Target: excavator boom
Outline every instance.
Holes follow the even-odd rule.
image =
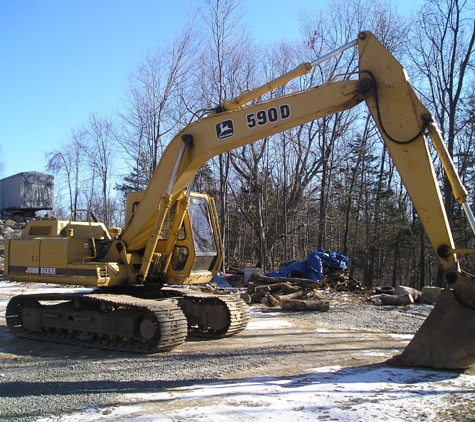
[[[188,186],[196,173],[211,157],[313,120],[349,109],[365,101],[380,131],[385,143],[414,204],[435,251],[443,244],[450,250],[454,250],[454,243],[434,170],[424,135],[428,127],[433,124],[430,112],[423,106],[408,79],[406,72],[400,64],[370,32],[362,32],[356,40],[337,50],[338,52],[357,44],[359,55],[359,79],[335,82],[274,99],[245,106],[248,102],[292,78],[310,71],[315,63],[304,63],[292,71],[274,81],[225,103],[217,109],[223,112],[212,114],[189,125],[174,137],[167,148],[137,209],[121,237],[129,251],[144,249],[149,239],[157,214],[156,197],[158,192],[167,192],[175,199]],[[455,253],[440,258],[444,269],[458,271]],[[169,163],[176,163],[174,168]]]
[[[212,115],[189,125],[174,138],[166,149],[138,207],[120,238],[127,244],[128,251],[143,249],[146,245],[157,214],[156,199],[156,192],[166,192],[174,170],[169,163],[175,163],[182,149],[186,146],[170,192],[172,198],[177,198],[189,184],[198,170],[211,158],[220,154],[316,119],[351,108],[364,100],[364,92],[369,89],[357,79],[337,82],[268,101],[233,111]]]
[[[410,366],[423,366],[453,368],[475,365],[475,344],[462,321],[475,325],[475,290],[473,277],[460,272],[453,238],[425,136],[431,139],[451,180],[457,200],[462,203],[470,219],[471,212],[467,204],[467,193],[460,180],[431,115],[419,99],[404,69],[382,44],[370,32],[361,32],[356,42],[348,44],[345,49],[357,43],[359,55],[359,79],[331,83],[302,92],[247,106],[248,102],[292,78],[310,71],[313,65],[305,63],[275,81],[221,105],[215,113],[187,127],[174,138],[165,152],[162,162],[166,163],[179,155],[178,150],[185,151],[173,174],[163,178],[166,171],[158,168],[147,190],[151,192],[165,191],[164,183],[170,183],[172,197],[177,196],[187,185],[201,166],[214,156],[318,118],[349,109],[364,100],[369,109],[406,188],[443,270],[450,287],[442,296],[434,311],[402,355],[392,360],[394,364]],[[154,208],[147,194],[122,237],[131,250],[145,247],[155,217]]]

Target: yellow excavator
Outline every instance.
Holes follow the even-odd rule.
[[[440,133],[430,113],[419,100],[402,66],[370,32],[361,32],[356,40],[312,62],[307,62],[263,86],[222,104],[178,133],[167,147],[145,192],[130,194],[127,201],[127,217],[125,229],[109,228],[87,215],[86,221],[45,219],[30,221],[19,239],[6,241],[4,274],[16,281],[53,283],[95,287],[87,292],[32,294],[15,296],[8,302],[6,316],[8,328],[22,337],[110,349],[148,353],[171,350],[185,341],[186,336],[221,337],[233,335],[243,330],[249,319],[249,310],[242,300],[231,295],[214,295],[183,288],[190,285],[209,282],[220,266],[223,257],[214,201],[206,195],[193,192],[189,188],[197,171],[212,157],[316,119],[352,108],[362,102],[366,103],[407,190],[444,272],[447,285],[431,313],[402,354],[390,360],[394,365],[442,368],[466,368],[475,365],[475,279],[460,269],[457,254],[475,252],[455,247],[429,151],[427,141],[432,141],[453,187],[455,197],[463,207],[473,229],[475,224],[468,202],[467,193],[458,176]],[[359,51],[359,69],[354,78],[330,82],[324,85],[265,101],[256,101],[259,97],[295,78],[304,75],[321,62],[355,46]]]

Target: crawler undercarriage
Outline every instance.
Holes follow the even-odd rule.
[[[8,304],[6,314],[7,325],[17,336],[38,340],[70,344],[96,348],[138,353],[152,353],[170,351],[183,343],[188,335],[209,338],[220,338],[236,334],[245,328],[249,319],[249,309],[241,299],[230,295],[216,295],[170,288],[161,290],[160,297],[146,299],[123,294],[112,294],[96,291],[87,294],[81,293],[54,293],[21,295],[13,297]]]

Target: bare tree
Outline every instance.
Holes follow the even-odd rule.
[[[245,60],[249,47],[247,36],[240,23],[241,16],[239,7],[241,2],[237,0],[206,0],[201,12],[206,26],[206,30],[203,40],[203,47],[200,62],[201,71],[198,77],[198,83],[200,87],[203,107],[210,109],[239,94],[246,86],[249,81],[244,76],[249,69],[246,65],[247,60]],[[223,244],[226,245],[227,186],[230,162],[229,153],[218,155],[219,193],[218,203],[220,216],[221,234],[223,239]],[[223,269],[227,260],[223,259]]]
[[[358,112],[347,112],[329,116],[229,153],[234,170],[238,175],[237,186],[233,186],[234,199],[237,203],[241,218],[253,228],[246,239],[254,242],[248,250],[253,250],[257,259],[263,265],[280,254],[280,258],[298,257],[306,254],[306,249],[311,245],[316,247],[339,243],[330,233],[332,226],[327,231],[328,206],[332,193],[331,189],[334,170],[344,158],[339,152],[343,138],[358,116]],[[303,45],[285,43],[277,44],[263,51],[260,62],[254,65],[254,75],[261,74],[264,78],[261,83],[273,79],[291,69],[302,61],[317,57],[354,39],[361,27],[373,26],[397,47],[404,30],[397,31],[387,22],[397,17],[380,4],[375,5],[371,2],[357,2],[359,6],[346,2],[332,2],[332,7],[325,13],[316,13],[312,19],[308,19],[309,14],[304,15],[303,26],[306,39]],[[356,50],[346,55],[335,59],[318,68],[312,74],[282,86],[265,97],[273,97],[318,85],[345,74],[349,75],[356,70]],[[308,224],[310,208],[314,214],[318,213],[318,224]],[[308,236],[309,230],[303,228],[318,226],[314,241]],[[251,72],[249,80],[258,80]],[[319,205],[318,211],[313,207],[316,201]],[[282,247],[276,255],[276,246]],[[235,227],[242,227],[241,223],[235,223]],[[338,21],[339,25],[327,24]]]
[[[92,173],[91,176],[91,191],[88,209],[93,209],[97,217],[107,225],[111,224],[117,211],[114,206],[112,190],[116,159],[114,129],[112,119],[101,118],[95,113],[90,115],[86,128],[87,140],[87,147],[85,150],[88,167]],[[98,195],[96,195],[96,189],[95,182],[97,178],[99,180]],[[98,196],[99,200],[92,200]]]
[[[71,129],[69,141],[60,143],[60,149],[47,153],[46,156],[48,161],[46,169],[60,176],[64,181],[64,188],[67,190],[69,199],[69,210],[72,211],[79,208],[79,202],[81,187],[84,182],[82,172],[85,159],[84,149],[86,145],[86,131],[82,128]],[[56,188],[60,187],[57,183]]]
[[[433,110],[446,140],[449,153],[453,156],[456,149],[457,139],[460,133],[469,122],[461,113],[463,104],[468,100],[466,85],[474,78],[475,26],[473,1],[465,0],[427,0],[417,18],[417,25],[414,26],[409,53],[419,73],[423,76],[424,84],[420,86],[420,92],[425,101]],[[453,215],[454,202],[449,181],[445,177],[444,182],[444,197],[445,205],[449,218]]]
[[[193,22],[189,21],[184,25],[183,29],[168,46],[160,46],[149,52],[144,60],[130,77],[130,82],[127,98],[127,111],[120,114],[123,130],[119,140],[126,158],[131,165],[134,176],[129,177],[129,182],[135,190],[145,188],[165,148],[170,140],[189,116],[188,108],[190,104],[185,104],[186,96],[185,92],[190,85],[190,81],[194,73],[194,63],[197,39]]]

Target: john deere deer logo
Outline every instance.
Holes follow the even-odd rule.
[[[234,134],[234,129],[232,120],[227,120],[222,122],[221,122],[216,125],[216,135],[218,140],[220,140],[228,138],[233,136]]]

